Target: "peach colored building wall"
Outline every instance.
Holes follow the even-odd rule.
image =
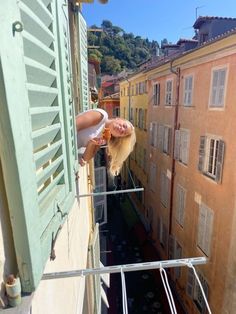
[[[130,77],[128,81],[122,81],[120,86],[121,94],[121,116],[128,118],[128,111],[129,103],[133,111],[132,120],[136,127],[137,144],[146,149],[146,155],[145,172],[137,161],[137,148],[128,163],[135,180],[139,180],[145,189],[143,202],[141,204],[136,195],[132,197],[135,204],[143,216],[145,224],[149,209],[153,208],[152,223],[152,237],[161,256],[161,259],[204,256],[208,258],[208,263],[196,268],[204,282],[204,287],[208,286],[208,298],[212,313],[221,314],[226,314],[234,313],[236,306],[235,264],[236,260],[236,235],[234,231],[236,226],[235,191],[235,166],[234,157],[236,153],[235,130],[234,126],[236,119],[236,76],[236,51],[235,47],[236,35],[231,34],[187,53],[171,62],[166,62],[151,70],[137,73]],[[222,180],[218,183],[198,170],[200,137],[207,136],[224,141],[225,147],[222,176]],[[197,298],[199,303],[199,295],[196,287],[191,290],[193,294],[189,297],[189,273],[187,268],[182,268],[180,277],[176,276],[175,270],[171,270],[172,279],[175,284],[175,288],[182,300],[187,312],[193,314],[201,312],[197,304]],[[211,96],[213,71],[226,68],[224,104],[223,108],[213,108],[209,107]],[[149,125],[153,122],[163,125],[171,129],[170,153],[164,153],[158,148],[150,145],[151,134]],[[174,159],[175,144],[174,129],[187,131],[189,135],[188,158],[186,164]],[[207,207],[212,215],[212,234],[209,220],[203,237],[204,243],[209,242],[211,247],[207,253],[202,249],[198,239],[200,208]],[[185,190],[184,220],[182,226],[177,220],[177,210],[179,185]],[[192,102],[190,107],[184,106],[184,84],[186,76],[192,76]],[[161,173],[164,173],[169,183],[169,192],[167,205],[163,206],[161,199]],[[147,109],[147,132],[139,128],[135,114],[141,108]],[[165,106],[166,80],[172,80],[172,106]],[[153,107],[153,87],[155,83],[160,83],[160,105]],[[135,85],[144,79],[148,82],[147,87],[147,93],[140,95],[135,92]],[[171,251],[171,242],[174,237],[177,247],[181,247],[182,253],[178,256]],[[123,175],[128,181],[128,173],[124,168]],[[152,174],[154,164],[156,176]],[[173,183],[172,197],[170,192]],[[127,93],[130,86],[131,94]],[[156,181],[152,187],[152,180]],[[178,118],[175,124],[176,113]]]
[[[168,237],[173,236],[182,248],[182,257],[208,256],[209,260],[207,264],[197,268],[207,282],[209,290],[209,301],[212,312],[217,314],[226,313],[233,313],[235,298],[233,275],[235,275],[235,254],[229,249],[235,246],[235,166],[234,157],[236,153],[235,131],[236,111],[236,96],[235,81],[236,65],[235,34],[195,50],[173,61],[173,70],[180,69],[180,81],[177,128],[189,131],[188,161],[186,165],[181,162],[173,160],[174,120],[176,107],[174,100],[171,107],[166,107],[164,103],[165,91],[165,84],[167,79],[173,79],[174,86],[172,94],[176,101],[177,89],[177,75],[172,73],[170,69],[170,63],[162,65],[153,70],[148,72],[148,97],[149,101],[148,112],[148,125],[153,122],[172,127],[172,147],[170,155],[165,154],[156,148],[148,146],[148,167],[151,162],[157,165],[157,184],[153,192],[148,188],[146,192],[146,207],[150,206],[154,209],[153,224],[156,231],[152,234],[156,241],[156,245],[163,259],[168,257],[169,252],[168,241],[165,246],[160,244],[158,220],[161,219],[170,233]],[[225,147],[222,182],[218,183],[200,172],[198,168],[200,136],[216,136],[224,141]],[[199,218],[200,207],[203,203],[213,211],[213,226],[210,238],[210,252],[207,256],[198,246]],[[219,109],[209,107],[212,82],[212,71],[220,68],[226,68],[225,92],[224,107]],[[160,175],[163,170],[173,181],[173,206],[165,208],[160,202]],[[199,313],[197,306],[186,293],[187,281],[187,269],[183,269],[180,278],[176,280],[173,275],[176,285],[176,289],[182,298],[189,313]],[[177,187],[179,183],[186,191],[183,227],[176,220],[177,196]],[[192,106],[184,107],[184,80],[187,75],[193,75]],[[160,82],[160,106],[152,106],[152,85]],[[171,176],[171,166],[175,166],[174,171]]]

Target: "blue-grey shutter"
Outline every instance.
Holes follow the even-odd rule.
[[[219,184],[221,182],[222,178],[223,163],[224,157],[225,146],[225,142],[221,140],[219,140],[218,152],[217,156],[216,167],[216,180]]]
[[[174,159],[179,160],[180,154],[180,130],[175,130],[175,138],[174,153]]]
[[[207,136],[200,136],[200,140],[199,153],[198,170],[202,172],[204,171],[205,154],[206,137]]]
[[[73,112],[68,113],[68,98],[66,92],[68,86],[64,85],[62,65],[63,61],[59,65],[59,53],[57,49],[61,49],[58,38],[62,35],[57,27],[61,22],[64,28],[66,21],[61,19],[62,6],[62,1],[43,0],[45,1],[27,0],[20,1],[10,0],[2,3],[0,14],[1,26],[0,33],[1,41],[0,96],[4,110],[1,113],[1,133],[7,135],[1,138],[1,148],[3,152],[1,157],[12,226],[14,242],[22,288],[24,292],[31,292],[36,289],[51,251],[53,242],[75,199],[75,187],[73,170],[75,154],[73,150],[75,136],[73,127],[67,126],[73,121]],[[24,26],[22,32],[14,31],[12,24],[16,21]],[[66,140],[71,141],[67,146]]]

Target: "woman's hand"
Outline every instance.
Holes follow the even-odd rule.
[[[94,138],[91,140],[95,145],[100,146],[105,145],[106,144],[106,140],[102,138]]]

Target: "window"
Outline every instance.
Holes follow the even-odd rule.
[[[188,270],[188,275],[186,289],[187,294],[191,297],[197,306],[200,312],[200,313],[205,314],[206,312],[206,307],[200,287],[197,281],[192,269],[190,267]],[[202,285],[202,286],[207,299],[208,298],[209,292],[209,287],[207,282],[204,276],[198,271],[197,270],[197,274]]]
[[[138,127],[141,129],[145,128],[144,127],[144,110],[140,108],[138,112],[139,113],[138,122]]]
[[[193,82],[193,76],[187,76],[186,78],[185,76],[184,85],[184,106],[188,107],[191,106],[192,106],[192,98]]]
[[[185,207],[186,195],[186,191],[182,186],[178,184],[177,187],[176,192],[177,196],[176,201],[176,214],[175,216],[178,223],[179,223],[182,227],[184,223],[184,215]]]
[[[181,129],[175,131],[175,146],[174,155],[175,159],[186,165],[188,164],[189,152],[190,137],[190,133],[189,130]]]
[[[0,138],[1,146],[1,161],[4,170],[6,189],[9,205],[10,215],[15,218],[11,220],[19,272],[23,292],[31,292],[36,289],[42,277],[46,263],[51,253],[51,247],[75,200],[75,174],[77,154],[73,104],[71,97],[71,83],[68,78],[72,77],[70,60],[69,41],[70,36],[67,11],[63,9],[63,0],[54,1],[25,1],[24,3],[14,2],[5,6],[5,18],[1,21],[3,29],[7,28],[13,20],[20,20],[24,26],[23,36],[17,37],[17,44],[21,49],[11,49],[15,44],[16,38],[6,31],[2,33],[1,49],[5,52],[1,56],[0,78],[1,86],[1,104],[6,110],[1,111],[2,121],[6,121],[5,126],[5,136]],[[84,98],[83,106],[88,105],[86,92],[87,80],[87,63],[84,69],[83,93]],[[79,27],[84,40],[79,44],[86,44],[87,28],[82,16],[78,15],[80,23],[84,22],[84,28]],[[87,47],[79,48],[79,53],[87,53]],[[17,86],[12,94],[12,84],[13,80]],[[15,105],[20,98],[20,106]],[[9,59],[13,68],[9,68]]]
[[[210,254],[211,240],[212,236],[213,220],[214,214],[212,210],[202,203],[199,208],[199,212],[198,231],[197,245],[208,257]]]
[[[163,138],[163,149],[162,151],[167,154],[169,155],[171,151],[171,131],[172,131],[170,127],[166,126],[164,126],[163,133],[164,131]]]
[[[171,151],[171,138],[172,130],[170,127],[161,125],[156,123],[155,130],[151,130],[153,131],[153,138],[155,138],[154,142],[154,146],[158,148],[160,152],[163,152],[169,155]]]
[[[167,228],[165,224],[164,225],[162,217],[158,217],[157,222],[157,237],[159,240],[161,245],[165,248],[167,248],[168,234]]]
[[[94,206],[95,212],[95,221],[101,225],[107,223],[107,196],[105,195],[99,195],[93,197]],[[96,168],[95,169],[95,191],[93,192],[104,192],[107,190],[106,187],[106,168],[104,167],[98,167]]]
[[[151,162],[150,163],[149,176],[150,180],[149,178],[150,189],[154,192],[156,188],[157,182],[157,168],[155,163]]]
[[[160,194],[161,202],[163,206],[167,208],[169,205],[169,201],[170,185],[170,181],[165,172],[162,172],[161,175],[161,179]]]
[[[134,111],[133,108],[130,108],[130,121],[133,125],[134,120],[133,111]]]
[[[150,125],[150,145],[154,147],[157,147],[157,129],[158,127],[156,122],[151,122]]]
[[[160,104],[160,84],[158,83],[156,84],[154,84],[153,87],[153,106],[161,105]]]
[[[113,107],[113,117],[119,117],[120,115],[120,107],[116,106],[118,107]]]
[[[170,235],[169,236],[169,259],[181,259],[182,257],[182,248],[180,244],[179,244],[174,236]],[[174,275],[175,279],[180,278],[181,274],[181,267],[177,267],[175,268],[174,269]]]
[[[198,169],[204,174],[212,179],[218,183],[220,183],[222,178],[223,164],[225,145],[224,141],[220,140],[219,138],[212,136],[201,136],[200,139],[199,156]]]
[[[166,83],[165,99],[165,105],[167,106],[171,106],[172,104],[172,80],[168,80]]]
[[[139,86],[137,82],[135,86],[135,92],[137,96],[139,92]]]
[[[210,107],[219,108],[225,107],[224,106],[225,87],[226,77],[226,68],[222,68],[224,69],[213,70],[212,75],[211,98],[210,96]]]

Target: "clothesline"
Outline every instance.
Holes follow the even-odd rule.
[[[125,272],[156,269],[165,268],[188,266],[189,264],[194,265],[204,264],[207,263],[207,259],[204,257],[198,257],[194,258],[189,258],[181,259],[167,260],[151,262],[139,263],[110,266],[107,266],[96,268],[81,269],[77,270],[57,272],[47,273],[43,274],[42,280],[46,280],[63,278],[83,276],[90,275],[96,275],[108,273],[120,273],[121,269]]]

